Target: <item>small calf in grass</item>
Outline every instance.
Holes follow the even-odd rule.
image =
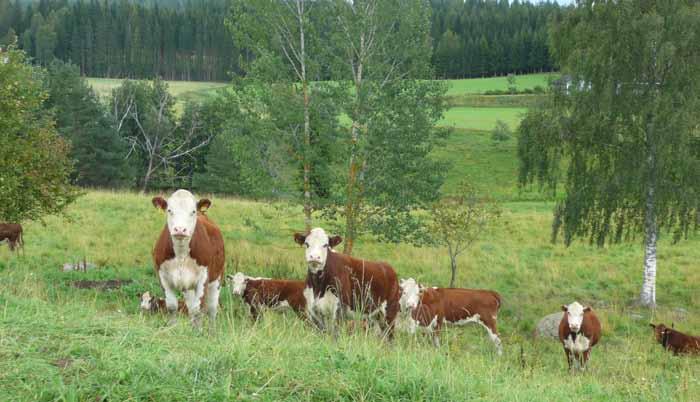
[[[591,348],[597,344],[601,336],[601,325],[596,315],[590,307],[585,307],[575,301],[568,305],[562,305],[562,309],[565,313],[563,316],[559,326],[559,338],[564,348],[570,370],[573,364],[578,365],[583,371],[590,356]]]
[[[157,298],[152,295],[148,291],[140,295],[141,302],[140,307],[142,311],[152,313],[164,313],[168,312],[166,302],[164,298]],[[180,313],[187,314],[188,310],[186,305],[183,300],[178,300],[178,309],[177,309]]]
[[[231,284],[231,291],[233,295],[241,296],[244,301],[249,305],[253,319],[257,319],[261,305],[273,308],[291,308],[296,312],[301,314],[305,312],[306,304],[306,300],[303,293],[306,286],[305,281],[297,280],[282,280],[263,278],[253,278],[239,272],[234,275],[228,275],[227,279]]]
[[[672,351],[674,355],[681,354],[696,354],[700,355],[700,337],[687,335],[676,330],[665,326],[664,324],[657,324],[659,325],[649,324],[654,330],[655,337],[658,343],[662,345],[664,349]]]

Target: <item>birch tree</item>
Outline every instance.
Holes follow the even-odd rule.
[[[310,82],[314,77],[313,72],[318,69],[319,53],[318,41],[312,46],[315,35],[311,14],[314,8],[322,7],[318,1],[298,0],[240,0],[234,2],[230,16],[226,21],[238,43],[242,44],[256,58],[257,66],[248,69],[259,78],[271,82],[286,81],[285,70],[291,74],[293,82],[301,87],[301,94],[303,105],[300,127],[290,126],[288,132],[291,137],[301,137],[302,146],[297,156],[302,166],[302,187],[304,222],[307,231],[311,229],[314,206],[312,184],[312,135],[311,118],[312,92]],[[278,63],[283,62],[282,69]]]
[[[640,305],[652,307],[656,304],[657,242],[664,228],[677,242],[699,227],[700,188],[700,8],[697,2],[678,0],[663,2],[635,0],[619,1],[577,1],[577,7],[562,19],[554,22],[551,34],[553,52],[564,74],[571,77],[569,88],[554,87],[545,106],[529,112],[519,128],[520,183],[539,182],[554,190],[559,182],[565,182],[565,195],[555,206],[553,239],[562,234],[567,245],[575,238],[585,238],[598,246],[644,235],[643,277],[639,299]]]
[[[431,47],[429,38],[430,24],[430,5],[424,0],[333,0],[331,14],[334,19],[335,71],[340,82],[350,82],[345,110],[350,119],[347,142],[347,150],[343,153],[346,171],[342,181],[341,198],[332,212],[344,220],[344,252],[351,254],[356,236],[362,231],[368,230],[388,240],[404,239],[416,226],[410,211],[420,205],[425,206],[438,195],[441,182],[441,166],[427,157],[437,137],[435,126],[444,108],[445,85],[418,79],[431,77],[430,61]]]

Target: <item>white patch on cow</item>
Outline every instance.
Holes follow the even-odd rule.
[[[288,301],[285,300],[280,302],[275,305],[275,309],[286,309],[291,308],[291,307]]]
[[[150,309],[151,301],[153,298],[150,293],[149,290],[141,295],[141,299],[140,308],[145,311],[149,311]]]
[[[211,282],[207,286],[207,291],[205,300],[206,304],[207,312],[211,321],[215,321],[218,310],[220,291],[220,280],[216,280]]]
[[[564,340],[564,347],[572,352],[581,353],[589,349],[590,347],[590,341],[587,337],[582,334],[578,334],[574,341],[572,334],[568,334],[570,335]]]
[[[401,312],[410,312],[418,306],[420,302],[420,295],[423,289],[412,277],[407,279],[401,279],[399,283],[402,291],[401,296],[399,301],[400,305]]]
[[[181,189],[173,193],[167,201],[167,208],[166,212],[168,229],[171,236],[176,257],[181,257],[189,253],[189,243],[196,227],[197,219],[197,202],[191,192]]]
[[[336,320],[340,305],[340,300],[330,291],[325,292],[324,296],[319,298],[314,296],[313,289],[309,287],[306,287],[303,293],[307,303],[307,314],[311,319],[322,327],[322,329],[334,325]]]
[[[498,355],[502,355],[502,346],[501,341],[497,334],[494,333],[488,326],[484,324],[479,314],[476,314],[472,316],[452,323],[454,325],[459,325],[457,326],[465,325],[471,323],[476,323],[482,326],[486,330],[491,341],[495,344],[497,351]]]
[[[227,278],[232,283],[231,287],[231,291],[233,295],[242,296],[245,291],[248,277],[241,272],[239,272],[234,275],[228,275]]]
[[[325,266],[328,253],[330,248],[329,241],[330,241],[329,237],[322,228],[313,228],[305,238],[305,257],[307,264],[308,270],[313,273],[317,273],[323,270]]]
[[[575,301],[567,306],[566,307],[566,312],[569,329],[573,332],[578,332],[581,328],[582,323],[584,316],[584,306]]]
[[[207,267],[198,265],[196,261],[188,255],[185,257],[175,257],[162,263],[159,272],[160,279],[166,295],[166,306],[170,312],[174,312],[178,309],[177,302],[176,291],[183,291],[190,318],[196,326],[200,323],[198,321],[200,310],[200,299],[204,293],[204,289],[208,276],[208,272]]]

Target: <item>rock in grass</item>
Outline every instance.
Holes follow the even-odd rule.
[[[559,325],[564,313],[560,311],[546,316],[541,319],[538,323],[534,331],[533,335],[535,338],[552,339],[558,339],[558,329]]]

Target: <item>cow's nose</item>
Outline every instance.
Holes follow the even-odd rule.
[[[186,228],[182,227],[174,227],[173,230],[174,234],[177,235],[186,235]]]

